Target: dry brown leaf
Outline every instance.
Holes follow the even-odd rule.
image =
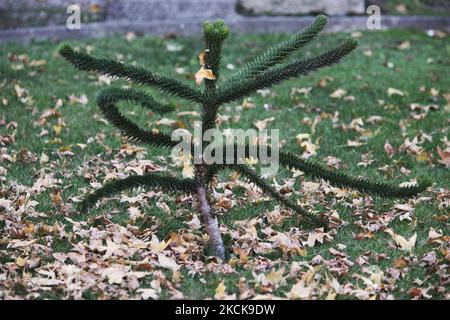
[[[163,254],[158,254],[158,261],[161,267],[169,269],[173,271],[177,271],[180,267],[174,259],[168,257]]]
[[[450,153],[449,148],[445,151],[444,151],[439,147],[437,147],[437,150],[438,154],[440,157],[441,158],[438,162],[444,165],[448,168],[450,167]]]
[[[385,142],[384,149],[389,156],[392,157],[395,153],[396,151],[394,147],[390,144],[388,140]]]
[[[404,14],[408,13],[408,10],[405,4],[403,3],[399,3],[401,4],[398,4],[395,8],[398,13]]]
[[[402,43],[397,47],[399,50],[403,50],[410,49],[411,45],[409,40],[407,41],[406,41]]]
[[[363,145],[365,144],[358,141],[350,140],[348,138],[347,142],[347,146],[350,147],[358,147]]]
[[[253,123],[257,129],[262,130],[266,129],[269,123],[273,122],[275,119],[274,117],[270,117],[263,120],[258,120]]]
[[[392,88],[388,88],[388,96],[391,97],[394,95],[403,96],[406,94],[402,91],[398,89]]]
[[[340,99],[344,97],[347,93],[347,91],[343,89],[340,88],[338,89],[332,93],[330,95],[331,98]]]
[[[199,53],[198,57],[199,61],[199,63],[201,66],[205,66],[206,62],[206,54],[210,51],[207,49]]]
[[[284,279],[283,275],[285,270],[286,269],[282,268],[281,269],[277,271],[273,271],[269,274],[267,275],[265,279],[271,284],[276,286],[281,283]]]
[[[407,240],[402,236],[394,233],[392,229],[387,229],[386,232],[390,235],[400,248],[402,250],[410,252],[414,249],[416,242],[417,237],[417,233],[416,233],[408,240]]]
[[[17,84],[13,86],[15,87],[14,88],[17,98],[20,98],[26,95],[27,94],[27,90],[21,87]]]
[[[204,79],[212,80],[216,80],[216,77],[213,73],[211,69],[206,69],[203,65],[195,75],[195,80],[197,85],[201,85]]]
[[[288,296],[289,299],[307,299],[311,297],[313,289],[312,287],[308,287],[303,280],[301,280],[295,284],[291,289],[287,296]]]

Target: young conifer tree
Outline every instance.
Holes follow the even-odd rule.
[[[170,75],[156,73],[143,67],[139,67],[105,58],[98,58],[75,51],[67,44],[61,45],[58,50],[61,56],[74,65],[77,69],[125,79],[138,86],[146,85],[171,95],[200,105],[202,116],[202,126],[203,132],[216,126],[216,120],[219,108],[224,104],[239,100],[260,90],[276,85],[285,80],[307,75],[316,70],[330,66],[339,62],[357,47],[357,41],[352,39],[345,41],[340,45],[315,57],[300,59],[291,57],[294,53],[315,39],[324,28],[327,22],[327,16],[319,15],[312,24],[297,33],[287,40],[277,44],[245,65],[242,69],[223,81],[219,81],[222,47],[231,30],[220,19],[214,23],[204,22],[203,27],[205,49],[201,55],[202,68],[197,75],[199,82],[204,79],[204,89],[201,90]],[[304,226],[311,227],[322,225],[326,222],[304,208],[296,201],[291,200],[279,193],[250,167],[239,162],[235,153],[233,164],[215,164],[209,165],[202,161],[194,165],[194,179],[172,177],[154,173],[142,175],[134,175],[124,179],[106,183],[103,187],[86,196],[81,205],[81,211],[86,212],[102,198],[123,191],[139,187],[150,188],[157,188],[166,192],[178,192],[195,195],[203,223],[209,236],[212,253],[221,259],[225,259],[225,251],[220,232],[218,220],[211,207],[208,195],[212,180],[221,171],[227,169],[236,171],[254,183],[263,191],[298,214]],[[177,145],[169,134],[142,128],[122,114],[116,104],[121,101],[129,101],[158,113],[171,112],[173,108],[155,101],[147,92],[137,88],[124,89],[116,87],[104,88],[98,95],[97,103],[105,117],[125,136],[132,142],[143,143],[151,146],[171,149]],[[287,152],[280,152],[279,161],[282,166],[303,171],[306,176],[327,181],[336,187],[349,188],[385,197],[411,197],[425,190],[430,185],[429,181],[421,181],[416,186],[399,187],[391,183],[371,181],[365,178],[355,177],[336,170],[331,170],[323,165]],[[245,146],[245,156],[249,155],[250,145]],[[207,142],[202,142],[203,148],[207,146]]]

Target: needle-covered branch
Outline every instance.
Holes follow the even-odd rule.
[[[302,59],[297,59],[287,64],[273,67],[266,71],[252,78],[246,78],[222,85],[217,91],[214,100],[215,104],[219,105],[241,99],[252,94],[258,90],[264,89],[280,83],[285,80],[300,76],[305,76],[319,69],[330,66],[339,62],[348,54],[354,50],[357,46],[358,42],[352,39],[345,42],[340,46],[314,58]]]
[[[111,86],[113,87],[108,87],[102,90],[100,94],[102,102],[109,104],[115,104],[120,101],[125,102],[133,102],[137,103],[144,108],[150,110],[159,114],[163,114],[171,112],[175,110],[174,105],[165,105],[156,101],[153,97],[146,92],[142,90],[133,88],[122,88]]]
[[[215,80],[211,80],[205,79],[204,102],[202,106],[202,130],[205,131],[214,127],[219,106],[210,102],[212,101],[211,97],[213,96],[216,89],[216,83],[219,77],[221,56],[223,43],[230,34],[230,29],[226,26],[222,20],[219,20],[214,23],[205,22],[203,25],[203,34],[205,45],[204,57],[205,63],[205,68],[211,69],[215,77]]]
[[[231,76],[226,83],[231,83],[245,79],[252,78],[261,73],[269,68],[286,60],[296,51],[313,41],[324,28],[326,25],[328,20],[325,15],[319,15],[312,24],[300,31],[289,39],[282,42],[270,48],[265,52],[247,64],[239,71]]]
[[[203,103],[203,97],[201,91],[182,82],[170,76],[162,75],[151,71],[141,67],[136,67],[130,64],[124,63],[110,59],[102,58],[96,58],[86,54],[74,51],[69,45],[64,44],[59,47],[58,51],[62,57],[72,64],[78,69],[84,71],[91,71],[106,75],[125,79],[137,84],[152,86],[172,95],[191,101],[199,103]]]
[[[195,182],[191,179],[180,179],[168,176],[163,176],[159,174],[145,174],[147,175],[131,176],[121,180],[117,180],[108,182],[101,188],[86,196],[80,206],[80,211],[85,212],[96,204],[101,198],[108,197],[123,191],[140,187],[151,188],[156,188],[166,192],[181,192],[187,194],[195,194]]]
[[[335,170],[331,170],[319,163],[311,160],[305,160],[296,155],[286,152],[279,152],[279,162],[281,166],[302,171],[308,177],[315,179],[322,179],[329,182],[333,186],[338,187],[352,189],[388,198],[410,198],[426,190],[432,183],[427,179],[420,180],[417,185],[399,187],[391,183],[373,181],[366,178],[356,177],[341,171]],[[256,145],[250,148],[250,145],[240,146],[236,144],[233,147],[224,146],[222,153],[224,156],[223,163],[243,163],[245,159],[253,156],[260,160],[265,156],[271,157],[272,153],[271,148],[267,146],[264,147],[264,153],[261,152],[261,145]],[[212,166],[208,171],[207,177],[210,181],[224,168],[220,166]],[[226,150],[234,150],[233,160],[227,159],[228,155]],[[237,154],[238,147],[243,149],[242,155]],[[251,150],[256,151],[256,154],[250,153]]]
[[[158,147],[174,147],[177,143],[171,140],[171,136],[160,132],[155,132],[151,130],[146,130],[141,128],[135,123],[124,116],[119,110],[116,105],[116,103],[122,100],[127,101],[133,101],[140,104],[144,107],[157,111],[169,112],[171,108],[160,104],[153,100],[153,98],[141,90],[131,89],[122,89],[113,87],[104,89],[100,92],[97,98],[97,102],[104,116],[125,136],[132,142],[137,142],[149,144]]]
[[[388,183],[372,181],[366,178],[352,176],[337,170],[333,171],[318,163],[311,161],[302,159],[292,153],[280,152],[280,164],[289,168],[303,171],[305,175],[313,178],[326,180],[332,185],[336,187],[348,188],[385,197],[404,198],[410,198],[426,190],[431,184],[429,180],[425,179],[419,182],[417,185],[413,186],[399,187]]]
[[[228,37],[230,33],[230,29],[225,24],[223,20],[219,20],[214,23],[207,22],[203,23],[203,30],[205,45],[205,66],[207,69],[211,69],[217,80],[219,78],[220,66],[222,47],[224,42]],[[206,80],[206,85],[207,89],[215,89],[215,80]]]
[[[228,165],[225,164],[221,165],[215,165],[211,166],[208,175],[212,176],[223,170],[228,169],[234,170],[244,176],[252,182],[257,186],[265,193],[271,196],[279,202],[285,206],[293,210],[298,214],[299,214],[305,226],[314,227],[318,227],[323,225],[325,223],[319,217],[315,216],[300,206],[294,203],[281,194],[269,184],[258,175],[253,169],[246,165],[232,164]]]

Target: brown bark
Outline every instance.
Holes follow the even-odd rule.
[[[218,219],[212,213],[211,207],[208,202],[206,194],[206,189],[203,187],[197,187],[197,194],[199,210],[202,216],[202,219],[209,237],[212,250],[214,255],[223,260],[225,259],[225,251],[222,239],[219,228]]]
[[[201,214],[203,224],[204,224],[208,235],[210,239],[210,243],[213,254],[219,258],[225,261],[225,251],[222,239],[219,228],[218,218],[213,214],[212,209],[208,201],[207,192],[207,187],[205,183],[206,166],[203,164],[201,165],[197,165],[195,173],[197,182],[197,192],[198,208]]]

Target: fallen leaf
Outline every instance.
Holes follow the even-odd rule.
[[[405,14],[408,12],[407,8],[405,4],[401,3],[402,4],[397,5],[395,8],[398,13]]]
[[[288,296],[289,299],[309,299],[312,293],[312,288],[305,285],[305,281],[301,280],[295,284],[291,289],[287,296]]]
[[[205,79],[212,80],[216,80],[216,76],[213,73],[211,69],[206,69],[203,65],[195,75],[195,80],[197,85],[200,85],[203,81]]]
[[[394,155],[396,151],[395,151],[394,147],[390,144],[388,140],[385,142],[384,149],[386,152],[390,157]]]
[[[397,47],[399,50],[403,50],[410,49],[411,45],[409,40],[407,41],[406,41],[402,43]]]
[[[266,276],[266,280],[270,283],[274,285],[278,285],[284,278],[283,279],[283,274],[285,270],[286,269],[282,268],[281,269],[277,271],[273,271],[269,274]]]
[[[450,151],[444,151],[439,147],[437,147],[437,152],[441,159],[437,161],[440,163],[444,165],[448,168],[450,167]]]
[[[24,267],[27,261],[27,259],[26,258],[18,257],[16,260],[16,265],[20,267]]]
[[[363,145],[364,144],[358,141],[348,140],[347,141],[347,146],[350,147],[358,147]]]
[[[266,129],[269,123],[273,122],[275,119],[274,117],[270,117],[263,120],[258,120],[253,123],[257,129],[262,130]]]
[[[307,241],[307,245],[310,247],[312,247],[315,245],[316,241],[322,244],[323,243],[324,235],[323,229],[322,228],[320,229],[309,233]]]
[[[155,300],[159,298],[159,296],[156,290],[151,288],[142,288],[137,290],[137,292],[141,294],[142,299],[146,300],[151,299]]]
[[[225,287],[224,281],[223,281],[219,283],[215,290],[215,299],[220,300],[222,300],[226,298],[227,296],[226,289],[226,285]]]
[[[417,237],[417,233],[416,233],[408,240],[407,240],[402,236],[394,233],[391,229],[387,229],[386,232],[391,235],[391,236],[400,248],[400,249],[405,251],[412,252],[412,251],[415,246]]]
[[[394,267],[398,269],[403,269],[408,266],[408,261],[407,261],[402,257],[398,259],[394,262]]]
[[[17,98],[20,98],[26,95],[27,91],[27,90],[21,87],[17,84],[13,86],[15,87],[14,88]]]
[[[166,257],[164,254],[158,254],[158,262],[159,262],[161,267],[169,269],[173,271],[177,271],[180,267],[176,262],[174,259]]]
[[[394,88],[388,88],[388,96],[390,97],[394,95],[403,96],[406,94],[402,91]]]
[[[343,89],[340,88],[338,89],[332,93],[330,95],[331,98],[340,99],[346,95],[347,93],[347,91]]]
[[[182,50],[183,49],[183,45],[180,44],[175,42],[170,42],[166,44],[166,50],[170,52],[177,52]]]

